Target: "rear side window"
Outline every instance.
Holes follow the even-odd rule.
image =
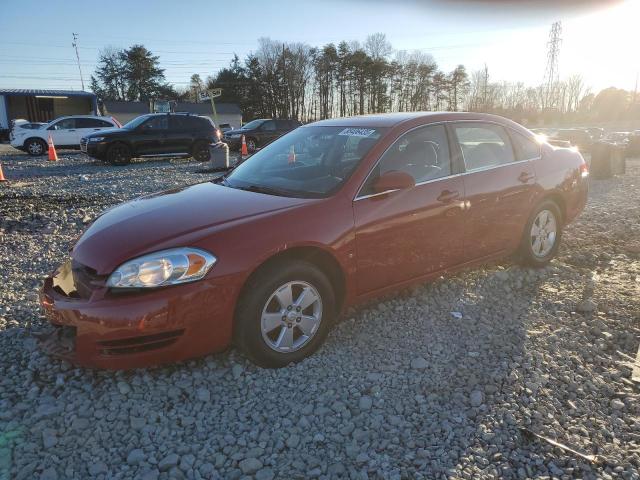
[[[535,159],[540,157],[540,146],[536,141],[514,131],[510,132],[517,161]]]
[[[383,155],[371,174],[362,190],[360,195],[369,195],[373,193],[373,185],[379,176],[390,171],[399,171],[407,173],[413,177],[416,184],[433,180],[451,175],[451,167],[448,143],[446,131],[444,125],[430,125],[413,130],[400,137]]]
[[[453,125],[456,139],[460,146],[462,152],[466,170],[471,171],[497,166],[514,162],[515,158],[509,137],[504,128],[498,125],[478,123],[465,123],[467,122]]]

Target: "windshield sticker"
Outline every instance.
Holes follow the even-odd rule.
[[[375,129],[357,128],[346,128],[337,135],[353,136],[356,137],[369,137],[377,131]]]

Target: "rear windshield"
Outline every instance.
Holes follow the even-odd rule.
[[[357,167],[362,159],[379,140],[384,132],[383,128],[334,127],[325,126],[308,126],[299,128],[283,136],[256,153],[232,172],[225,180],[225,184],[233,188],[250,189],[287,196],[302,197],[325,197],[338,189],[349,177]]]

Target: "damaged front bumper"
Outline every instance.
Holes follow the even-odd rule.
[[[46,280],[40,293],[40,305],[52,328],[36,336],[42,348],[46,353],[78,365],[112,369],[125,369],[142,367],[181,360],[225,349],[231,341],[234,293],[215,279],[145,292],[123,293],[111,293],[101,278],[82,266],[67,262]]]

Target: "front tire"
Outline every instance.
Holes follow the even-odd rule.
[[[247,149],[249,153],[253,153],[256,151],[257,147],[257,140],[253,138],[250,137],[246,139]]]
[[[27,153],[32,156],[37,156],[44,155],[47,150],[47,143],[40,139],[35,138],[25,141],[24,148]]]
[[[520,248],[520,252],[523,263],[530,266],[539,268],[547,265],[556,254],[559,247],[562,234],[562,218],[560,210],[555,202],[548,200],[541,203],[533,212],[528,221],[523,234]]]
[[[120,166],[130,164],[132,156],[130,148],[126,145],[121,143],[117,143],[109,147],[107,151],[106,157],[108,162],[113,165]]]
[[[327,276],[315,266],[306,261],[293,262],[276,264],[259,271],[245,288],[245,292],[239,300],[235,318],[234,340],[239,349],[258,366],[269,368],[279,368],[298,362],[312,354],[321,346],[331,327],[336,313],[335,295]]]

